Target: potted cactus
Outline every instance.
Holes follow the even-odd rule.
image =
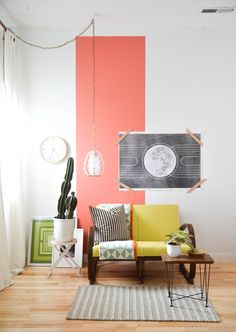
[[[64,180],[61,186],[61,194],[59,198],[57,207],[58,213],[56,217],[54,217],[54,239],[58,241],[65,241],[63,242],[71,241],[73,237],[73,232],[75,227],[75,223],[74,212],[77,205],[77,199],[74,192],[71,192],[71,195],[68,196],[71,188],[71,181],[73,176],[74,166],[74,161],[72,157],[70,157],[67,162],[67,166],[65,175]]]

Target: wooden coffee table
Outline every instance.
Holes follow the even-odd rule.
[[[171,257],[166,254],[161,256],[162,260],[164,263],[166,268],[167,282],[168,292],[168,296],[170,299],[170,306],[173,307],[173,302],[180,299],[185,298],[193,298],[193,299],[205,301],[205,306],[208,307],[208,298],[210,279],[210,270],[211,266],[214,262],[213,258],[210,255],[206,254],[204,256],[195,258],[190,257],[186,254],[181,255],[178,257]],[[173,286],[174,264],[199,264],[200,280],[200,291],[201,292],[189,295],[178,294],[173,291]]]

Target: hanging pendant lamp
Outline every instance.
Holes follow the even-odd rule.
[[[93,18],[92,22],[93,34],[92,43],[92,47],[93,69],[93,87],[92,108],[92,135],[93,149],[88,152],[85,159],[84,164],[84,173],[88,176],[100,176],[103,174],[104,168],[104,164],[102,154],[97,150],[96,145],[96,91],[96,71],[95,50],[95,23]]]

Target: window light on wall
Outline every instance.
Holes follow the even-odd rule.
[[[87,154],[84,163],[84,173],[88,176],[102,176],[104,169],[104,164],[102,154],[97,150],[96,145],[96,70],[95,47],[95,24],[94,17],[88,25],[78,36],[82,36],[92,25],[93,34],[92,43],[92,59],[93,69],[92,82],[93,86],[92,93],[92,149]],[[3,83],[5,83],[5,34],[8,30],[16,39],[29,46],[46,50],[53,49],[57,49],[65,46],[75,41],[76,37],[61,44],[52,46],[44,46],[29,42],[25,40],[14,32],[13,30],[5,26],[5,24],[0,20],[0,24],[3,29],[3,45],[2,70],[3,68],[2,77]]]

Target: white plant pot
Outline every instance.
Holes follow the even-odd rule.
[[[181,245],[179,245],[167,244],[167,252],[170,257],[176,257],[180,256],[181,252]]]
[[[64,242],[68,242],[72,240],[73,238],[73,234],[75,226],[75,218],[69,219],[62,219],[54,218],[54,235],[53,233],[54,240]]]

